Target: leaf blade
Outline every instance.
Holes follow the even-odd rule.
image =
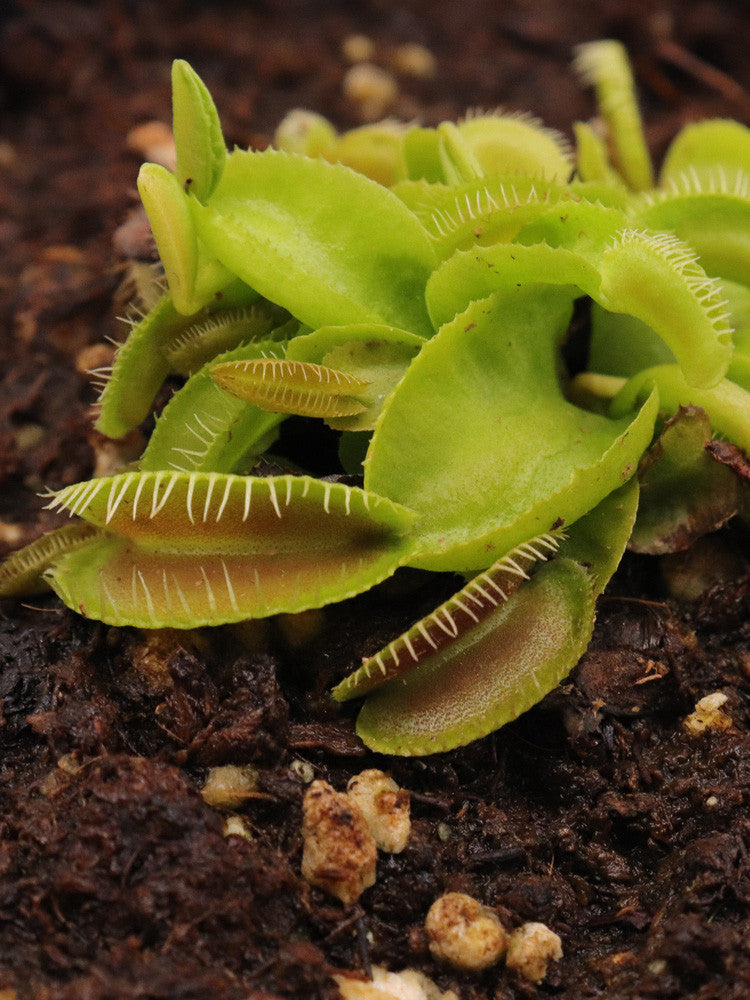
[[[221,177],[226,159],[226,150],[218,114],[210,93],[198,75],[186,61],[178,59],[172,63],[173,118],[173,129],[177,156],[176,177],[181,186],[201,201],[207,200],[213,192]]]
[[[620,417],[620,424],[573,406],[564,398],[556,376],[557,344],[569,317],[570,299],[563,290],[531,288],[495,295],[475,303],[424,346],[381,413],[366,462],[365,485],[417,511],[421,516],[415,530],[419,547],[411,564],[428,569],[476,571],[521,542],[545,532],[561,519],[570,524],[634,474],[639,457],[651,441],[657,402],[652,397],[635,416]],[[403,462],[404,455],[420,456],[418,461]]]
[[[200,236],[223,264],[270,300],[288,309],[296,318],[312,327],[355,322],[384,322],[429,336],[432,332],[423,302],[424,286],[435,259],[426,233],[415,217],[392,192],[345,167],[267,149],[262,153],[236,151],[230,156],[221,181],[208,206],[192,203],[193,216]]]

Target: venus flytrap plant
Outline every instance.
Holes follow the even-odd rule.
[[[467,582],[452,598],[365,660],[335,691],[335,698],[367,697],[357,727],[367,745],[387,753],[420,754],[449,749],[484,735],[531,707],[572,669],[590,639],[596,602],[629,543],[643,552],[672,551],[740,511],[746,490],[738,472],[709,458],[712,434],[750,451],[750,231],[748,130],[727,121],[688,127],[674,142],[655,190],[628,66],[619,44],[602,41],[579,51],[578,68],[595,87],[608,145],[585,123],[577,126],[577,177],[567,142],[524,116],[480,114],[432,129],[383,123],[340,135],[323,118],[289,119],[276,133],[280,150],[226,152],[215,106],[191,67],[179,61],[173,71],[176,174],[145,164],[139,181],[170,289],[129,334],[101,398],[98,428],[119,437],[143,421],[168,373],[188,377],[161,413],[137,469],[69,487],[52,496],[50,507],[80,518],[10,558],[0,570],[0,594],[15,594],[46,582],[72,609],[113,624],[190,628],[318,607],[366,591],[404,565],[466,574]],[[324,421],[338,432],[344,470],[363,475],[363,489],[299,474],[266,477],[248,474],[290,414]],[[591,302],[592,334],[588,368],[569,381],[560,354],[576,298]],[[638,468],[646,497],[638,517]]]

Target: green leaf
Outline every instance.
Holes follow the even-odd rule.
[[[647,368],[663,364],[675,363],[675,357],[665,341],[650,326],[632,316],[609,312],[594,302],[591,312],[591,336],[588,365],[592,372],[629,377]],[[721,311],[727,313],[734,330],[734,350],[726,376],[750,391],[750,367],[745,356],[750,354],[750,289],[725,280],[721,286]]]
[[[750,287],[725,280],[722,285],[728,304],[728,309],[734,331],[734,338],[735,352],[733,359],[739,355],[750,356]]]
[[[574,123],[573,128],[576,141],[576,167],[578,175],[585,181],[604,181],[616,188],[622,187],[622,182],[618,174],[612,167],[610,162],[606,144],[588,123],[578,121]]]
[[[616,210],[583,204],[557,215],[564,206],[558,205],[546,220],[539,220],[518,235],[524,242],[548,235],[561,243],[568,242],[576,249],[537,243],[522,248],[521,243],[503,244],[457,253],[434,271],[427,285],[426,298],[432,322],[439,327],[467,304],[496,290],[532,282],[577,286],[609,311],[635,317],[654,330],[674,354],[690,383],[701,386],[715,385],[727,369],[732,353],[732,333],[721,284],[706,275],[689,247],[675,236],[623,229],[612,244],[596,252],[617,215]],[[577,217],[589,218],[589,229],[578,229]]]
[[[544,566],[506,603],[501,603],[473,629],[467,631],[442,652],[424,661],[419,667],[368,696],[357,723],[357,732],[372,751],[403,755],[423,755],[452,749],[480,738],[519,716],[560,683],[584,652],[593,628],[594,598],[587,570],[571,560],[556,560]]]
[[[196,311],[202,304],[194,305],[194,292],[198,267],[198,241],[185,192],[177,177],[159,164],[145,163],[141,167],[138,177],[138,189],[148,217],[166,275],[174,306],[178,313],[190,314]]]
[[[177,156],[176,177],[181,187],[203,202],[209,198],[219,181],[224,168],[226,151],[217,110],[207,88],[189,64],[183,60],[175,60],[172,65],[173,128]]]
[[[447,182],[453,185],[483,177],[485,172],[482,168],[469,143],[457,126],[452,122],[447,121],[441,123],[437,128],[438,140],[438,154],[442,168],[442,172]]]
[[[435,259],[427,234],[412,213],[387,189],[343,166],[269,150],[261,153],[235,151],[229,158],[221,181],[208,206],[192,203],[195,224],[202,239],[224,265],[267,298],[289,310],[299,320],[311,326],[365,322],[388,323],[428,337],[432,332],[424,304],[424,286]]]
[[[365,487],[402,503],[422,515],[415,528],[418,548],[410,563],[423,568],[470,571],[490,565],[502,553],[560,523],[571,524],[634,474],[639,457],[651,441],[657,399],[650,400],[639,413],[615,422],[575,407],[564,398],[556,376],[557,347],[570,315],[570,296],[563,290],[534,287],[495,295],[474,304],[425,345],[386,404],[375,431],[366,464]]]
[[[102,433],[113,438],[121,437],[140,424],[147,416],[154,398],[170,369],[166,351],[167,344],[189,325],[189,321],[180,315],[174,307],[171,293],[166,293],[152,309],[133,326],[127,339],[117,350],[111,374],[99,399],[99,413],[95,426]]]
[[[569,144],[562,135],[530,116],[518,114],[503,114],[499,112],[469,116],[457,125],[445,121],[435,129],[413,128],[406,133],[403,147],[407,176],[414,180],[425,179],[432,183],[454,184],[472,177],[519,176],[523,181],[532,178],[539,182],[546,180],[564,184],[572,171],[572,158]]]
[[[384,498],[345,485],[292,476],[261,478],[194,473],[133,473],[77,484],[57,493],[49,507],[65,509],[108,531],[55,561],[45,577],[65,603],[86,615],[112,624],[156,628],[191,628],[316,607],[353,596],[389,576],[408,556],[411,546],[407,533],[413,521],[412,513]]]
[[[233,281],[233,275],[207,249],[196,233],[190,210],[191,202],[176,176],[158,164],[146,163],[141,166],[138,178],[138,188],[162,262],[175,309],[181,314],[191,315],[210,303]]]
[[[433,129],[414,126],[405,133],[403,147],[407,175],[410,179],[417,180],[423,179],[430,183],[442,183],[445,179],[440,161],[439,146],[439,139],[437,131]]]

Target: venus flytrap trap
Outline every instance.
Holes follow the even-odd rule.
[[[455,664],[455,641],[459,635],[474,629],[492,612],[510,599],[524,580],[530,580],[528,570],[537,562],[544,562],[557,553],[560,544],[558,535],[546,534],[518,546],[476,577],[470,580],[464,588],[378,653],[365,659],[359,668],[334,689],[333,696],[341,701],[363,695],[408,672],[425,659],[445,651]]]
[[[367,409],[358,397],[371,383],[346,372],[307,362],[284,359],[264,359],[226,362],[212,365],[211,377],[219,386],[238,398],[247,400],[272,413],[284,413],[326,418],[349,417],[363,413]]]
[[[274,315],[272,311],[256,304],[245,308],[232,309],[227,307],[208,315],[205,321],[191,325],[165,346],[165,354],[172,372],[186,376],[192,375],[224,351],[253,342],[284,339],[288,331],[283,321],[285,312],[279,311]]]
[[[20,596],[43,592],[49,588],[43,578],[43,573],[60,555],[72,551],[79,545],[97,535],[97,528],[84,522],[74,522],[50,532],[9,556],[0,567],[0,593],[4,596]]]
[[[366,701],[358,721],[358,733],[370,747],[381,752],[415,756],[446,750],[484,736],[522,714],[561,682],[587,647],[593,629],[595,601],[620,560],[635,517],[638,497],[637,483],[633,479],[573,526],[570,538],[562,542],[553,560],[546,557],[558,542],[544,535],[518,548],[467,585],[454,601],[438,609],[432,618],[420,623],[433,641],[441,626],[454,634],[448,648],[429,651],[414,667],[401,651],[408,673],[379,687]],[[506,600],[501,599],[510,574],[538,556],[543,565]],[[381,660],[398,652],[396,642],[379,654]],[[342,686],[334,693],[347,695]]]
[[[213,364],[245,362],[250,359],[284,358],[284,340],[246,344],[219,355],[189,378],[162,410],[139,464],[142,471],[174,470],[182,472],[197,471],[232,472],[251,467],[257,459],[276,438],[281,417],[252,405],[222,390],[211,376]]]
[[[426,233],[412,213],[389,190],[342,166],[271,150],[263,153],[236,151],[229,158],[220,183],[206,206],[191,200],[191,213],[201,238],[232,272],[267,298],[288,309],[298,320],[312,327],[361,322],[389,323],[426,336],[432,332],[424,305],[423,288],[436,259]]]
[[[712,174],[719,170],[747,173],[750,160],[750,133],[746,127],[738,122],[724,119],[715,119],[686,125],[673,141],[665,156],[660,175],[660,186],[663,187],[669,183],[687,175],[699,177],[705,173]]]
[[[138,183],[162,259],[168,291],[132,328],[99,401],[98,429],[118,438],[145,420],[167,375],[186,378],[159,416],[138,467],[53,493],[49,506],[77,519],[14,555],[0,568],[0,594],[13,595],[49,585],[76,612],[114,624],[188,629],[322,607],[368,590],[403,566],[464,574],[465,583],[451,599],[365,659],[333,692],[337,700],[366,697],[357,728],[368,746],[387,753],[422,754],[446,750],[487,734],[535,704],[571,670],[591,639],[596,602],[628,546],[643,552],[674,552],[747,508],[741,461],[722,465],[711,449],[716,434],[750,451],[750,132],[735,122],[688,125],[671,146],[656,189],[625,52],[615,41],[581,47],[575,65],[597,94],[600,122],[575,126],[576,151],[559,135],[525,116],[481,113],[433,129],[388,122],[340,134],[323,118],[295,111],[277,130],[277,150],[226,152],[214,102],[192,68],[178,60],[173,69],[176,172],[145,164]],[[289,416],[307,418],[313,448],[316,420],[339,432],[341,464],[363,487],[300,473],[264,477],[252,472]],[[591,337],[588,366],[570,378],[560,356],[576,301],[590,301]]]
[[[189,628],[303,610],[343,599],[365,590],[388,576],[407,558],[411,546],[408,531],[415,515],[391,501],[356,488],[303,476],[241,477],[217,473],[131,472],[69,487],[55,494],[48,507],[68,512],[103,530],[92,538],[78,543],[45,570],[45,579],[67,604],[85,615],[116,625],[131,624],[146,628]]]
[[[381,413],[365,463],[365,488],[393,498],[421,515],[415,527],[417,547],[411,562],[428,570],[477,571],[521,543],[548,530],[557,520],[569,525],[628,479],[651,438],[656,411],[655,397],[638,411],[616,421],[582,410],[565,400],[556,373],[556,353],[572,312],[572,293],[566,289],[525,287],[474,302],[424,346]],[[404,462],[399,457],[418,454],[418,461]]]
[[[107,436],[118,438],[139,425],[148,415],[155,397],[168,374],[181,371],[198,363],[202,342],[213,340],[215,349],[220,350],[261,336],[272,328],[273,320],[263,318],[263,307],[257,305],[258,295],[240,282],[235,282],[223,291],[214,306],[207,306],[188,316],[181,315],[176,309],[171,292],[165,293],[147,314],[134,318],[130,335],[117,352],[112,369],[98,400],[97,429]],[[230,332],[232,343],[215,343],[217,328],[226,337]],[[231,326],[228,331],[226,316],[231,316]]]
[[[407,331],[380,324],[353,324],[340,327],[322,327],[309,334],[295,337],[287,346],[286,358],[340,368],[367,383],[362,389],[359,396],[364,408],[359,413],[343,417],[325,416],[326,423],[335,430],[357,432],[372,431],[385,401],[401,380],[409,365],[424,344],[424,339]]]

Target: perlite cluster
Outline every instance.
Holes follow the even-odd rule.
[[[527,922],[510,932],[506,931],[494,910],[481,904],[471,896],[458,892],[448,892],[433,903],[427,915],[425,926],[431,952],[437,960],[467,972],[480,972],[495,965],[504,958],[506,966],[528,981],[538,983],[546,977],[549,962],[563,958],[561,937],[540,922]]]
[[[328,783],[320,779],[313,781],[304,797],[302,835],[304,844],[301,869],[303,877],[313,885],[321,887],[347,904],[355,903],[363,891],[376,883],[377,850],[398,854],[406,847],[411,827],[409,794],[398,787],[392,779],[377,769],[369,769],[350,779],[346,793],[336,792]]]
[[[465,744],[516,718],[558,684],[585,651],[592,633],[595,604],[627,548],[654,554],[675,552],[745,512],[750,431],[750,131],[734,121],[692,123],[677,135],[655,180],[625,52],[613,41],[583,45],[575,67],[597,94],[598,119],[574,124],[574,144],[522,114],[478,114],[433,128],[384,122],[341,134],[320,116],[296,116],[279,127],[276,149],[226,151],[216,107],[202,82],[182,60],[173,65],[175,168],[144,164],[138,184],[164,266],[167,290],[138,317],[103,381],[96,427],[111,438],[122,438],[146,420],[167,375],[184,380],[157,418],[144,453],[129,468],[52,492],[48,505],[71,521],[10,558],[0,570],[0,595],[12,596],[50,587],[77,613],[115,625],[191,629],[322,608],[369,590],[404,566],[463,574],[465,585],[448,601],[368,657],[333,691],[336,699],[365,698],[357,729],[369,747],[394,754],[425,754]],[[296,467],[281,475],[263,475],[284,419],[304,416],[312,434],[324,423],[339,435],[339,461],[323,479]],[[575,307],[588,321],[588,357],[581,371],[567,372],[561,354]]]

